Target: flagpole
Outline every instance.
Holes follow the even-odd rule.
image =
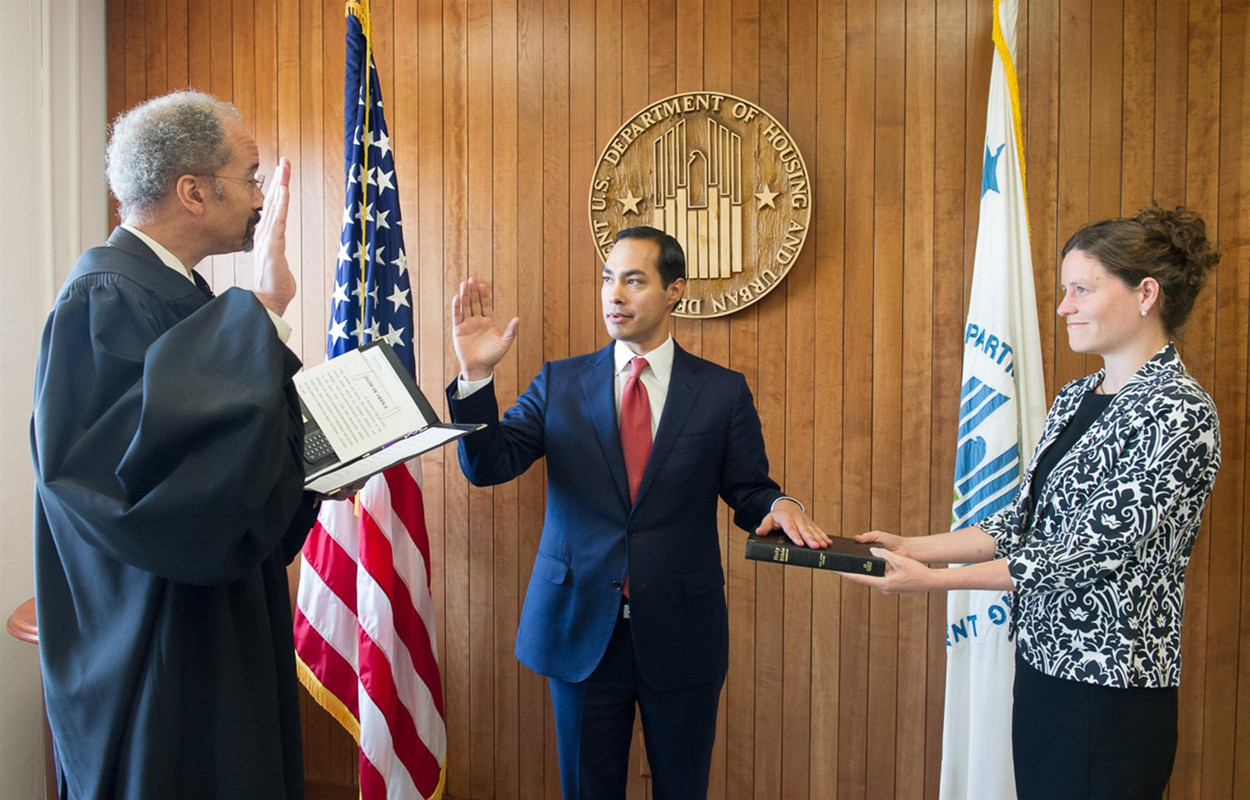
[[[963,334],[964,347],[951,528],[967,527],[1007,508],[1019,490],[1020,476],[1038,440],[1045,411],[1041,370],[1041,353],[1025,197],[1023,141],[1017,76],[1013,56],[1018,0],[995,0],[993,20],[994,54],[988,95],[977,240],[968,314]],[[1008,634],[1012,597],[1010,592],[952,591],[947,594],[947,666],[940,795],[945,800],[1015,797],[1011,747],[1012,690],[1015,647]]]

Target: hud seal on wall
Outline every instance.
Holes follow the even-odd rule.
[[[775,118],[751,102],[727,94],[700,92],[675,95],[651,104],[624,123],[604,148],[594,171],[589,198],[589,220],[597,252],[605,260],[619,229],[645,224],[664,230],[681,242],[687,258],[687,291],[675,312],[678,317],[701,318],[721,316],[751,305],[777,286],[795,262],[807,236],[811,213],[812,188],[805,162],[791,136]]]

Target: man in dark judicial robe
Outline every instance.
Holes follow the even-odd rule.
[[[281,315],[296,289],[283,252],[290,166],[282,159],[267,199],[261,192],[257,145],[232,107],[205,95],[185,91],[147,102],[116,120],[108,153],[110,186],[120,202],[123,223],[103,246],[85,252],[66,282],[46,323],[35,383],[32,448],[36,477],[35,530],[36,600],[46,704],[60,770],[62,798],[286,798],[303,796],[301,744],[286,565],[296,556],[315,517],[315,499],[303,491],[302,428],[291,378],[301,364],[283,342]],[[257,246],[254,290],[228,289],[216,298],[192,268],[207,255],[250,249],[254,234]]]

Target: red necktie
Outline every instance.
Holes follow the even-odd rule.
[[[637,357],[631,361],[631,373],[623,389],[621,401],[620,426],[621,442],[626,468],[631,503],[635,500],[652,446],[650,404],[646,389],[639,377],[648,362],[643,358]],[[627,574],[623,588],[623,596],[629,599],[629,582]]]
[[[633,358],[631,364],[631,373],[622,392],[620,411],[620,431],[631,503],[636,497],[652,446],[650,403],[647,392],[640,379],[641,372],[649,363],[643,358]]]

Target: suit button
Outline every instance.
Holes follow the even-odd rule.
[[[612,587],[617,590],[622,590],[623,586],[622,581],[612,581]]]
[[[637,534],[638,530],[636,526],[630,525],[627,530],[627,534],[630,536],[633,536]]]

